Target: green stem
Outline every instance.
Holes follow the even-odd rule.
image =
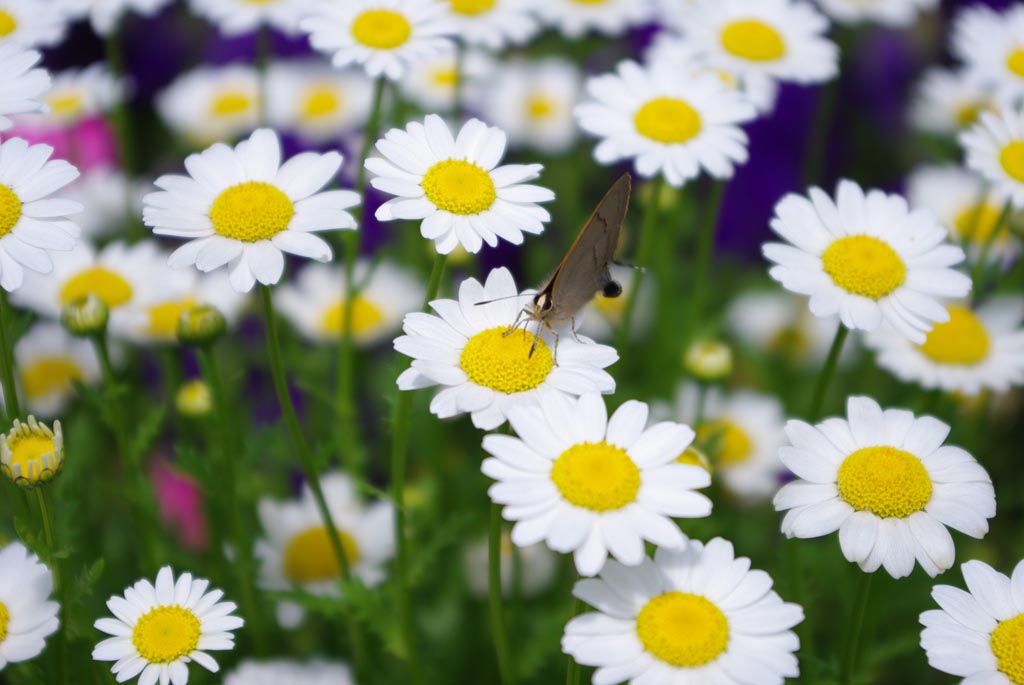
[[[108,421],[108,427],[113,435],[117,452],[121,463],[135,484],[135,492],[132,500],[136,507],[138,534],[146,553],[148,565],[153,568],[158,567],[161,561],[158,533],[159,528],[155,511],[151,506],[155,501],[150,483],[144,472],[141,455],[133,455],[129,447],[129,441],[125,430],[127,415],[121,403],[117,375],[112,365],[105,330],[90,336],[100,363],[106,400],[115,410],[113,420]]]
[[[693,427],[696,431],[703,423],[704,416],[705,412],[708,389],[708,384],[702,381],[698,381],[697,390],[697,404],[695,414]]]
[[[342,233],[344,252],[344,284],[341,338],[337,368],[337,387],[336,410],[338,418],[338,452],[345,460],[347,469],[354,478],[365,480],[366,453],[362,439],[355,394],[355,351],[352,333],[354,303],[358,294],[354,274],[359,251],[360,234],[356,229]],[[357,225],[361,226],[365,215],[367,182],[365,161],[377,137],[380,124],[385,83],[384,77],[379,77],[374,85],[373,104],[365,132],[357,174],[355,190],[362,198],[360,205],[355,209]]]
[[[513,685],[516,681],[512,653],[503,611],[501,568],[501,541],[502,529],[501,506],[491,503],[490,508],[489,535],[488,540],[488,586],[490,621],[502,685]]]
[[[972,284],[972,299],[977,300],[982,293],[986,285],[985,281],[986,269],[989,254],[993,245],[1004,227],[1008,225],[1008,220],[1012,210],[1012,202],[1008,200],[1004,205],[996,223],[983,244],[977,260],[971,273]]]
[[[307,476],[309,486],[326,529],[331,547],[338,561],[342,581],[347,582],[352,579],[350,565],[338,529],[335,524],[321,487],[317,464],[307,442],[293,405],[285,375],[270,286],[260,284],[260,295],[265,325],[271,373],[280,408],[295,451]],[[365,678],[369,664],[365,637],[360,627],[352,617],[348,615],[346,622],[352,646],[357,673],[361,679]]]
[[[7,324],[10,318],[8,301],[6,291],[0,288],[0,370],[8,419],[13,422],[15,418],[21,417],[21,413],[15,381],[13,350],[8,338]]]
[[[410,676],[410,682],[416,685],[423,682],[423,674],[417,652],[417,643],[414,617],[412,611],[408,573],[408,554],[405,518],[404,494],[412,396],[410,392],[399,390],[391,423],[393,437],[391,457],[391,476],[390,493],[395,506],[396,576],[398,599],[399,617]],[[437,253],[430,277],[424,307],[437,296],[447,256]]]
[[[461,120],[463,111],[464,87],[464,74],[466,50],[465,41],[456,38],[455,57],[455,76],[451,114],[451,119],[458,124]]]
[[[703,309],[706,296],[715,238],[719,216],[726,185],[726,181],[714,181],[702,214],[702,220],[697,239],[697,250],[693,286],[686,333],[687,342],[691,342]]]
[[[867,609],[873,573],[862,573],[849,625],[849,631],[845,645],[839,681],[840,685],[852,685],[862,629]]]
[[[821,416],[823,403],[830,381],[834,375],[845,340],[848,336],[849,330],[840,322],[826,359],[824,366],[816,381],[806,418],[808,422],[815,423]]]
[[[824,171],[824,165],[830,132],[832,128],[837,104],[839,85],[838,77],[820,89],[814,111],[810,134],[804,156],[802,173],[803,185],[821,184]]]
[[[271,32],[269,26],[264,25],[259,30],[256,37],[256,66],[258,78],[258,120],[261,126],[266,125],[268,121],[268,92],[267,83],[268,67],[272,57]]]
[[[57,682],[66,682],[67,664],[67,634],[66,630],[67,622],[66,580],[62,573],[63,561],[57,556],[56,529],[53,510],[48,501],[49,497],[43,486],[37,486],[34,490],[45,541],[48,551],[47,558],[53,577],[53,582],[59,605],[59,623],[58,632],[55,638]]]
[[[230,403],[213,349],[208,344],[197,348],[198,360],[202,374],[211,389],[218,428],[215,432],[221,440],[222,507],[239,563],[233,565],[238,580],[243,608],[258,651],[265,654],[269,648],[263,613],[257,598],[253,580],[255,565],[252,546],[242,519],[242,509],[237,492],[238,473],[237,458],[244,453],[237,441],[240,432],[236,430],[231,416]]]
[[[637,241],[636,258],[638,262],[637,267],[644,268],[650,260],[652,247],[654,243],[656,224],[659,213],[659,203],[664,185],[664,177],[660,174],[652,181],[652,191]],[[615,333],[615,347],[620,350],[625,349],[629,335],[629,331],[637,303],[643,274],[639,271],[634,276],[619,325]]]
[[[127,100],[127,92],[122,92],[113,105],[108,115],[109,120],[112,125],[116,140],[121,168],[125,176],[130,178],[134,172],[136,163],[133,141],[133,129],[129,104]],[[123,84],[125,79],[124,58],[120,38],[120,32],[116,27],[105,39],[105,49],[107,65],[115,81]],[[145,233],[145,228],[136,216],[131,192],[126,192],[124,199],[124,213],[126,229],[137,238],[141,238]]]

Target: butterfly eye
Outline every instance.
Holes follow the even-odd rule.
[[[613,281],[609,281],[604,287],[602,291],[603,296],[607,298],[617,298],[623,293],[623,289],[620,283]]]
[[[552,307],[552,301],[548,298],[545,297],[541,303],[541,307],[543,311],[549,311]]]

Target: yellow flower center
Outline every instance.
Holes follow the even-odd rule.
[[[11,451],[11,461],[10,465],[12,472],[15,465],[20,465],[22,478],[31,478],[37,471],[31,467],[35,463],[38,467],[38,480],[48,480],[53,474],[52,468],[46,467],[43,460],[44,455],[56,455],[57,450],[52,437],[40,432],[31,432],[14,436],[8,439],[8,446]]]
[[[571,0],[577,4],[588,5],[598,5],[603,4],[609,0]]]
[[[708,448],[714,456],[716,463],[725,466],[732,466],[737,465],[749,459],[754,450],[754,444],[749,435],[743,428],[734,422],[727,419],[723,419],[708,422],[702,425],[697,429],[697,440]]]
[[[597,443],[587,443],[577,444],[564,451],[554,463],[551,473],[552,480],[564,498],[574,505],[597,512],[617,510],[634,501],[641,483],[640,471],[623,448],[603,442]]]
[[[132,298],[133,290],[130,284],[119,274],[100,266],[95,266],[79,273],[67,280],[62,289],[60,297],[62,303],[66,304],[85,298],[92,293],[106,304],[108,308],[112,309],[124,304]]]
[[[696,136],[702,130],[702,120],[700,114],[688,103],[677,98],[659,97],[646,103],[634,114],[634,124],[639,134],[656,141],[667,144],[675,144],[687,142]]]
[[[52,113],[63,118],[72,118],[83,114],[85,101],[81,93],[75,92],[53,94],[45,100],[50,108]]]
[[[962,128],[966,128],[977,122],[981,112],[992,109],[990,103],[983,101],[975,101],[973,102],[965,102],[956,108],[955,112],[955,116],[958,126]]]
[[[729,638],[729,623],[723,612],[713,603],[703,596],[676,591],[663,594],[651,599],[638,614],[636,624],[637,634],[645,649],[659,660],[678,667],[696,668],[714,660],[727,649]]]
[[[214,99],[210,107],[211,113],[217,116],[229,116],[241,114],[251,109],[253,105],[253,99],[249,94],[242,92],[237,91],[223,93]]]
[[[361,295],[357,295],[353,300],[351,317],[352,331],[354,335],[364,334],[377,328],[384,320],[383,312],[371,301]],[[345,309],[344,302],[339,301],[327,309],[323,316],[321,324],[322,331],[328,335],[340,337],[344,329],[345,317]]]
[[[1018,47],[1007,57],[1007,66],[1011,72],[1020,77],[1024,77],[1024,48]]]
[[[901,258],[886,242],[874,237],[862,235],[841,238],[833,242],[824,252],[822,256],[824,270],[833,280],[836,285],[851,293],[877,300],[889,294],[902,285],[906,277],[906,268]]]
[[[1006,173],[1015,180],[1019,182],[1024,182],[1024,141],[1020,140],[1009,142],[1003,149],[1000,154],[1000,161],[1003,168]]]
[[[243,0],[250,4],[257,5],[261,5],[272,4],[277,2],[280,0]]]
[[[209,386],[201,380],[194,379],[183,384],[176,393],[175,402],[177,409],[186,416],[204,416],[212,410],[212,396]]]
[[[726,51],[738,57],[757,62],[765,62],[778,60],[786,55],[786,44],[781,34],[773,27],[759,20],[753,19],[747,19],[732,22],[723,29],[721,35],[722,44]]]
[[[188,655],[196,649],[201,635],[201,625],[199,619],[189,610],[177,605],[156,606],[139,618],[133,629],[132,642],[142,658],[151,663],[168,664]]]
[[[320,85],[310,89],[307,94],[301,110],[301,117],[305,119],[316,119],[330,115],[338,111],[342,105],[342,99],[335,88],[325,85]]]
[[[286,229],[295,213],[294,205],[285,193],[275,186],[265,182],[249,181],[232,186],[221,192],[214,202],[209,213],[215,231],[225,237],[245,242],[255,242],[269,239]]]
[[[1024,685],[1024,613],[1002,621],[1001,620],[990,636],[990,646],[997,660],[997,669],[1017,685]]]
[[[0,237],[8,234],[15,226],[21,218],[22,210],[22,203],[19,197],[12,189],[5,185],[0,184]]]
[[[8,609],[4,603],[0,601],[0,644],[6,639],[9,621],[10,621],[10,614]]]
[[[18,23],[14,16],[5,10],[0,10],[0,37],[6,37],[15,31],[18,27]]]
[[[958,236],[963,239],[984,245],[999,224],[1002,210],[1000,206],[986,202],[981,204],[974,203],[963,209],[954,219],[954,227]],[[996,242],[1006,240],[1005,236],[999,236]]]
[[[927,356],[938,363],[954,365],[972,365],[983,361],[988,355],[990,348],[990,338],[984,325],[976,315],[968,309],[960,306],[951,306],[947,308],[951,319],[947,322],[936,324],[928,334],[924,343],[918,347]]]
[[[472,16],[484,13],[493,8],[497,0],[451,0],[451,8],[455,13]]]
[[[439,209],[458,215],[469,215],[481,213],[491,207],[497,196],[493,181],[488,173],[479,166],[470,162],[451,159],[434,164],[425,174],[421,184],[427,198]]]
[[[337,579],[340,575],[340,565],[325,526],[318,526],[306,530],[296,535],[289,541],[283,554],[283,570],[286,577],[297,585]],[[354,539],[345,532],[337,530],[349,565],[356,563],[359,558],[359,548]]]
[[[859,449],[846,457],[839,469],[837,483],[840,496],[857,511],[868,511],[882,518],[904,518],[924,508],[931,498],[933,487],[930,477],[919,459],[911,453],[889,446],[877,446]]]
[[[396,48],[406,43],[412,34],[412,26],[405,16],[398,12],[382,9],[375,9],[363,12],[355,20],[352,25],[351,32],[356,41],[363,45],[374,49],[387,50]]]
[[[527,118],[535,120],[545,119],[551,116],[555,110],[555,104],[552,99],[542,95],[535,95],[527,99],[525,108]]]
[[[69,357],[43,357],[23,366],[20,370],[22,385],[26,394],[29,398],[36,399],[44,397],[56,392],[65,392],[71,389],[73,382],[82,380],[84,375],[82,370],[75,360]]]
[[[503,326],[480,331],[468,341],[460,356],[459,365],[473,383],[506,394],[522,392],[536,388],[546,379],[554,365],[554,358],[550,349],[543,340],[536,340],[536,348],[531,357],[530,350],[535,341],[535,337],[524,330],[505,335],[509,329]]]
[[[149,321],[148,332],[153,338],[167,340],[176,339],[179,319],[184,312],[189,310],[198,303],[191,299],[185,299],[178,301],[169,301],[156,304],[149,307]]]
[[[684,452],[677,457],[676,463],[687,465],[697,466],[710,473],[711,469],[709,463],[702,453],[692,446],[687,448]]]
[[[430,79],[436,86],[448,89],[451,89],[458,84],[459,78],[458,71],[454,68],[447,67],[434,70],[431,74]]]

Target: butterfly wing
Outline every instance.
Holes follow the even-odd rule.
[[[573,316],[610,282],[609,265],[614,258],[623,222],[628,209],[631,189],[631,176],[627,173],[618,179],[594,210],[543,292],[547,293],[553,305],[545,318],[552,322],[567,320]]]

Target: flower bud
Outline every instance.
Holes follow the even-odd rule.
[[[209,386],[203,381],[199,379],[193,379],[181,385],[178,390],[175,397],[175,406],[179,413],[186,417],[197,418],[209,415],[213,407],[213,401]]]
[[[706,340],[693,343],[686,351],[684,357],[684,366],[688,373],[700,381],[713,382],[723,380],[733,371],[733,358],[731,348],[723,342],[714,340]]]
[[[63,437],[60,421],[54,421],[52,430],[30,415],[24,424],[15,418],[12,427],[6,434],[0,435],[0,470],[17,485],[29,489],[51,480],[61,471],[64,462]]]
[[[102,334],[105,330],[109,319],[109,309],[105,302],[93,293],[89,293],[66,304],[63,308],[61,314],[61,320],[66,329],[76,336],[85,337]]]
[[[215,341],[226,331],[226,321],[222,313],[214,306],[207,304],[199,304],[186,309],[179,317],[177,329],[177,337],[180,343],[187,345],[206,345]]]

